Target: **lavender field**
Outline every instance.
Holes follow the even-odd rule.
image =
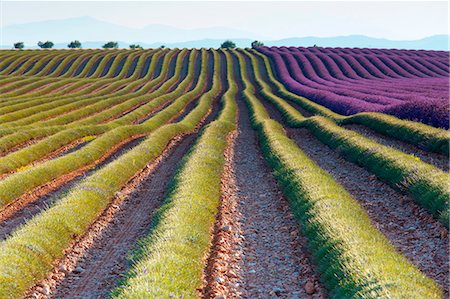
[[[390,299],[437,299],[449,297],[449,150],[448,113],[449,69],[448,52],[341,48],[273,48],[255,45],[251,48],[190,49],[186,48],[126,49],[0,50],[0,298],[103,298],[138,299],[145,298],[222,299],[285,298]]]
[[[314,101],[340,114],[349,115],[365,111],[386,113],[404,119],[419,121],[436,127],[449,128],[449,66],[448,53],[443,51],[426,51],[342,48],[321,48],[317,47],[305,48],[284,47],[276,48],[263,47],[259,50],[270,57],[279,79],[290,91]]]

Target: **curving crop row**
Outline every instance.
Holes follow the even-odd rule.
[[[302,231],[308,238],[308,246],[320,273],[322,282],[327,287],[331,297],[346,298],[441,298],[442,292],[435,282],[426,277],[403,256],[399,254],[384,236],[373,226],[367,214],[345,189],[335,182],[330,175],[321,169],[303,153],[293,141],[287,137],[281,125],[270,119],[264,107],[255,96],[255,88],[249,83],[245,68],[243,68],[244,97],[252,114],[253,126],[258,130],[265,158],[274,169],[274,173],[284,192],[296,217],[300,223]],[[241,65],[245,64],[244,59],[237,53]]]
[[[73,136],[73,138],[87,136],[99,134],[122,125],[130,124],[164,105],[170,101],[183,95],[186,88],[194,78],[194,70],[196,58],[196,52],[192,52],[190,56],[189,65],[189,74],[181,84],[179,84],[177,89],[169,93],[165,93],[162,89],[152,94],[153,100],[135,110],[112,121],[106,125],[102,125],[99,129],[91,128],[85,128]],[[11,148],[32,139],[37,139],[49,136],[66,129],[77,128],[82,125],[86,125],[98,123],[110,117],[109,113],[114,111],[108,111],[89,117],[82,121],[75,122],[70,125],[39,129],[25,130],[4,137],[0,139],[0,150],[5,151]],[[60,140],[59,135],[43,142],[48,145],[41,145],[44,147],[36,152],[37,148],[33,148],[33,154],[27,154],[27,150],[13,154],[12,158],[13,164],[7,163],[4,165],[16,165],[19,160],[21,164],[31,162],[30,158],[35,157],[38,153],[42,155],[57,148],[53,147],[57,144],[67,144],[61,142],[71,142],[75,139],[66,139]],[[179,73],[180,69],[179,65],[175,73]],[[141,100],[139,97],[135,99],[137,101]],[[7,133],[7,130],[3,130],[3,133]],[[15,158],[16,155],[22,158]],[[166,83],[172,84],[170,81]],[[8,133],[15,132],[13,130]]]
[[[308,99],[288,91],[280,82],[276,80],[272,70],[270,62],[267,57],[256,51],[252,50],[249,51],[264,62],[265,69],[269,78],[269,83],[273,85],[276,93],[285,99],[296,103],[314,114],[321,115],[334,120],[338,123],[347,124],[353,123],[364,125],[382,134],[413,144],[418,145],[423,148],[430,151],[441,153],[446,155],[450,155],[449,141],[450,139],[450,133],[444,130],[432,127],[421,123],[399,119],[389,115],[379,113],[369,112],[361,113],[346,117],[338,114],[325,107],[318,104]],[[291,123],[294,127],[296,123]]]
[[[236,86],[232,84],[233,80],[233,67],[229,54],[225,51],[227,66],[227,76],[230,87],[222,98],[223,107],[218,119],[206,127],[191,151],[183,160],[182,164],[172,182],[172,186],[164,204],[157,213],[154,227],[151,233],[145,240],[141,241],[141,248],[134,258],[136,262],[123,285],[114,292],[116,298],[157,298],[174,297],[193,298],[197,297],[197,289],[202,285],[202,271],[204,267],[204,258],[210,246],[210,230],[214,223],[218,207],[220,195],[221,176],[224,168],[224,152],[228,144],[228,138],[235,129],[236,107],[235,99],[237,92]]]
[[[194,70],[196,62],[197,52],[192,52],[189,61],[189,74],[181,84],[179,84],[177,89],[170,93],[166,93],[162,90],[159,90],[152,95],[155,97],[152,101],[119,118],[97,128],[89,127],[92,124],[98,123],[110,117],[110,113],[107,111],[92,116],[82,121],[76,122],[66,126],[44,127],[40,129],[22,130],[16,133],[4,137],[0,139],[0,150],[5,151],[17,145],[28,141],[31,139],[36,139],[50,136],[65,129],[76,128],[80,128],[80,130],[71,130],[72,133],[62,133],[38,144],[39,149],[34,147],[30,149],[25,149],[9,156],[11,162],[2,161],[6,164],[17,168],[19,160],[20,165],[25,165],[33,161],[37,157],[41,157],[51,151],[56,150],[55,146],[65,145],[77,139],[86,136],[97,135],[108,131],[119,126],[130,124],[175,99],[184,95],[184,91],[194,78]],[[196,91],[192,90],[184,96],[196,96],[202,89],[203,80],[197,86]],[[180,69],[178,65],[176,73],[179,73]],[[85,129],[81,125],[88,125]],[[166,82],[171,86],[172,82]],[[8,168],[11,171],[16,168]],[[139,101],[141,99],[137,98],[135,100]],[[204,61],[204,56],[201,61]],[[32,151],[32,154],[27,152]]]
[[[417,58],[413,60],[396,56],[376,56],[379,61],[399,75],[401,79],[388,79],[384,76],[380,78],[373,75],[355,58],[359,55],[337,54],[330,54],[329,57],[339,64],[342,71],[349,73],[353,72],[353,79],[359,79],[367,88],[364,92],[360,92],[363,85],[357,84],[356,91],[352,82],[343,81],[339,84],[333,84],[327,79],[321,78],[314,67],[306,68],[308,59],[297,50],[291,50],[280,48],[262,48],[258,49],[270,57],[275,63],[277,75],[290,91],[307,97],[318,103],[327,107],[336,112],[347,115],[365,111],[381,112],[408,119],[416,119],[434,126],[448,128],[448,118],[447,107],[445,99],[448,98],[448,71],[443,75],[442,70],[437,72],[432,66],[425,68],[426,61],[421,65],[422,58]],[[380,87],[387,86],[389,90],[396,88],[399,92],[403,91],[404,95],[398,95],[396,99],[388,93],[378,91],[366,86],[372,84]],[[422,84],[423,80],[427,80],[439,88],[422,94],[421,92],[426,89],[415,87],[416,83]],[[406,90],[399,84],[398,80],[406,85]],[[418,64],[420,69],[425,70],[426,74],[418,70]],[[407,91],[412,87],[414,91]],[[434,59],[439,63],[439,58]],[[326,84],[320,84],[325,80]],[[375,63],[371,66],[376,67]]]
[[[0,244],[0,297],[21,296],[33,283],[43,278],[50,269],[53,261],[63,255],[63,251],[75,237],[87,230],[89,226],[106,207],[116,193],[131,179],[159,156],[170,142],[177,136],[193,132],[210,110],[211,104],[220,89],[220,85],[218,73],[220,69],[218,67],[215,71],[213,87],[210,91],[202,95],[198,105],[180,122],[159,127],[143,142],[116,160],[97,171],[78,185],[65,197],[61,199],[52,207],[38,215],[21,228],[10,238]],[[20,277],[13,277],[17,270],[21,273]]]
[[[0,207],[8,204],[25,193],[58,177],[76,170],[80,168],[94,163],[100,159],[113,147],[128,139],[138,136],[147,135],[163,124],[176,117],[184,108],[187,104],[193,100],[192,95],[201,94],[205,79],[205,75],[198,82],[198,87],[191,92],[180,97],[170,105],[153,116],[152,118],[140,125],[125,126],[121,126],[107,132],[90,143],[81,149],[65,156],[49,161],[25,171],[11,175],[0,182]],[[3,168],[8,172],[18,164],[19,160],[9,160],[9,163],[2,163]],[[215,86],[209,91],[215,94],[219,93],[221,87],[217,82],[217,72],[215,72],[214,77]],[[89,135],[98,135],[99,127],[94,127],[94,134],[89,131]],[[206,73],[206,59],[202,65],[203,70],[202,75]],[[26,149],[19,154],[28,152]],[[8,155],[4,160],[9,159]],[[48,154],[49,150],[44,153]]]
[[[69,98],[65,100],[61,100],[53,101],[47,104],[47,100],[40,100],[39,103],[43,102],[43,105],[34,105],[27,109],[17,110],[19,111],[13,110],[14,112],[10,114],[6,114],[3,118],[7,120],[10,119],[17,119],[17,115],[32,115],[32,119],[36,117],[36,114],[32,114],[36,111],[40,111],[45,109],[44,108],[48,109],[50,107],[56,107],[57,110],[62,109],[61,105],[68,102],[69,108],[73,106],[72,102],[77,101],[79,106],[80,101],[97,102],[102,99],[110,99],[110,101],[121,101],[121,99],[125,99],[140,95],[145,93],[145,89],[142,92],[133,94],[127,93],[125,91],[120,94],[125,94],[120,97],[113,97],[109,96],[99,97],[87,97]],[[157,80],[148,82],[148,86],[157,84],[163,80],[165,76],[157,77]],[[8,132],[14,132],[14,130],[9,129],[2,129],[1,132],[2,135],[8,134]],[[47,116],[49,111],[45,111],[40,113]],[[168,54],[167,59],[169,59],[173,56],[169,55]],[[105,105],[100,102],[99,105]]]
[[[412,195],[416,200],[443,223],[448,226],[448,199],[450,195],[447,185],[450,176],[443,171],[422,161],[418,158],[380,144],[349,130],[342,128],[330,119],[320,116],[305,118],[294,108],[280,98],[271,94],[268,87],[264,85],[259,77],[260,70],[256,67],[257,63],[252,63],[258,87],[262,89],[261,95],[267,100],[273,103],[282,113],[288,122],[293,123],[298,127],[306,127],[320,140],[332,148],[337,149],[345,158],[362,166],[384,181],[397,188]]]
[[[130,94],[124,98],[122,97],[115,97],[98,102],[97,98],[90,98],[72,103],[70,99],[67,100],[69,104],[63,106],[61,102],[51,103],[55,108],[50,110],[39,112],[41,113],[35,113],[33,112],[43,110],[45,105],[37,106],[30,108],[32,115],[29,117],[25,117],[15,121],[3,124],[3,127],[14,126],[22,126],[31,124],[47,126],[52,125],[59,125],[74,121],[85,116],[88,116],[112,107],[125,101],[127,97],[137,96],[133,94]],[[139,98],[143,101],[151,100],[155,95],[154,93],[149,96]],[[55,119],[47,120],[50,116],[57,116],[69,111],[71,112]],[[8,119],[17,119],[18,112],[10,114]],[[26,111],[22,110],[20,114],[22,115]],[[187,52],[186,50],[181,57],[183,57]],[[75,111],[74,108],[80,108]],[[174,80],[179,79],[175,77]],[[39,120],[45,120],[42,122]],[[171,81],[169,80],[165,82]]]

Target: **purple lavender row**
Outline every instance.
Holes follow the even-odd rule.
[[[328,47],[279,47],[279,49],[297,49],[301,51],[306,51],[316,53],[322,53],[329,54],[333,53],[340,54],[347,53],[352,55],[355,54],[383,55],[396,55],[403,56],[416,57],[416,56],[425,58],[432,57],[448,59],[448,52],[444,51],[418,50],[409,50],[387,49],[358,48],[342,48],[336,47],[332,48]]]
[[[308,69],[308,62],[305,58],[300,64],[297,64],[293,56],[285,53],[281,54],[281,55],[286,62],[289,71],[293,79],[304,85],[321,90],[329,90],[341,96],[347,96],[359,98],[369,102],[385,104],[386,105],[399,104],[399,100],[409,100],[410,96],[406,94],[402,93],[397,94],[397,97],[393,97],[391,93],[382,93],[374,94],[372,89],[370,94],[365,90],[360,88],[361,92],[354,90],[359,88],[345,83],[337,84],[333,84],[332,82],[321,79],[315,72],[315,70],[310,67]],[[330,85],[334,85],[330,89]],[[303,67],[300,70],[300,65]]]
[[[316,61],[317,57],[307,57],[300,54],[294,56],[302,70],[305,76],[305,77],[318,83],[334,87],[338,90],[342,88],[351,88],[355,91],[359,91],[363,93],[367,93],[367,87],[369,87],[373,90],[377,90],[380,95],[389,96],[394,98],[396,97],[400,99],[406,99],[407,97],[404,92],[399,90],[399,85],[403,89],[415,90],[423,93],[429,96],[440,96],[439,91],[433,88],[429,88],[429,84],[442,84],[442,82],[436,82],[437,80],[442,81],[447,81],[443,78],[435,78],[427,79],[427,84],[422,88],[417,89],[417,84],[421,82],[419,80],[415,80],[414,85],[411,85],[411,80],[406,82],[398,80],[378,81],[376,82],[364,80],[361,85],[361,80],[353,80],[337,79],[332,77],[324,65],[321,61]],[[395,84],[391,84],[394,81]]]
[[[321,48],[273,48],[261,47],[260,51],[270,57],[273,62],[278,78],[290,91],[310,99],[340,114],[349,115],[360,112],[367,111],[387,113],[402,118],[420,121],[438,127],[448,128],[449,75],[442,58],[446,52],[430,51],[414,51],[410,53],[405,50],[331,49],[327,48],[323,52]]]

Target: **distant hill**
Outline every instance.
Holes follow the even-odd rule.
[[[449,50],[449,35],[437,35],[428,37],[418,40],[393,40],[369,37],[361,35],[349,35],[351,36],[329,37],[324,38],[318,37],[291,38],[268,42],[272,46],[282,46],[286,45],[293,46],[310,46],[316,44],[317,46],[330,47],[342,47],[377,48],[417,49],[432,50]]]
[[[24,41],[27,48],[35,48],[38,41],[52,40],[57,48],[67,48],[67,43],[75,39],[80,40],[85,48],[99,48],[107,41],[119,41],[120,47],[127,47],[133,43],[138,43],[147,48],[154,48],[164,45],[170,48],[202,48],[217,48],[226,39],[231,39],[240,47],[249,47],[252,40],[261,40],[268,46],[304,46],[343,47],[391,48],[404,49],[449,50],[449,35],[437,35],[418,40],[393,40],[356,35],[332,37],[296,37],[277,40],[267,40],[252,33],[229,28],[217,27],[194,29],[182,29],[164,25],[154,24],[136,29],[122,26],[102,21],[89,17],[82,17],[73,19],[55,20],[8,26],[3,28],[3,43],[2,48],[11,49],[13,42]]]
[[[60,20],[53,20],[16,25],[7,26],[3,28],[3,44],[10,45],[20,40],[31,46],[36,44],[39,40],[51,40],[57,44],[76,39],[82,41],[102,41],[106,40],[134,42],[135,41],[141,41],[150,44],[154,43],[161,44],[161,42],[170,43],[180,42],[210,38],[218,39],[235,38],[259,38],[250,33],[230,28],[217,27],[193,29],[182,29],[164,25],[156,24],[148,25],[142,28],[131,28],[103,21],[90,17],[82,17]]]

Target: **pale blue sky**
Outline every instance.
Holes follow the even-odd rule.
[[[83,16],[89,16],[102,20],[126,26],[139,28],[149,24],[162,24],[182,28],[200,28],[216,26],[233,28],[249,32],[268,39],[277,39],[296,36],[331,36],[356,34],[393,39],[417,39],[436,34],[448,34],[448,1],[408,1],[394,2],[380,1],[376,2],[362,1],[345,2],[341,1],[327,2],[323,1],[259,2],[254,1],[246,2],[222,2],[218,1],[208,2],[145,1],[133,2],[107,1],[96,2],[90,1],[53,1],[49,2],[31,1],[1,1],[2,3],[1,26],[53,19],[62,19]]]

